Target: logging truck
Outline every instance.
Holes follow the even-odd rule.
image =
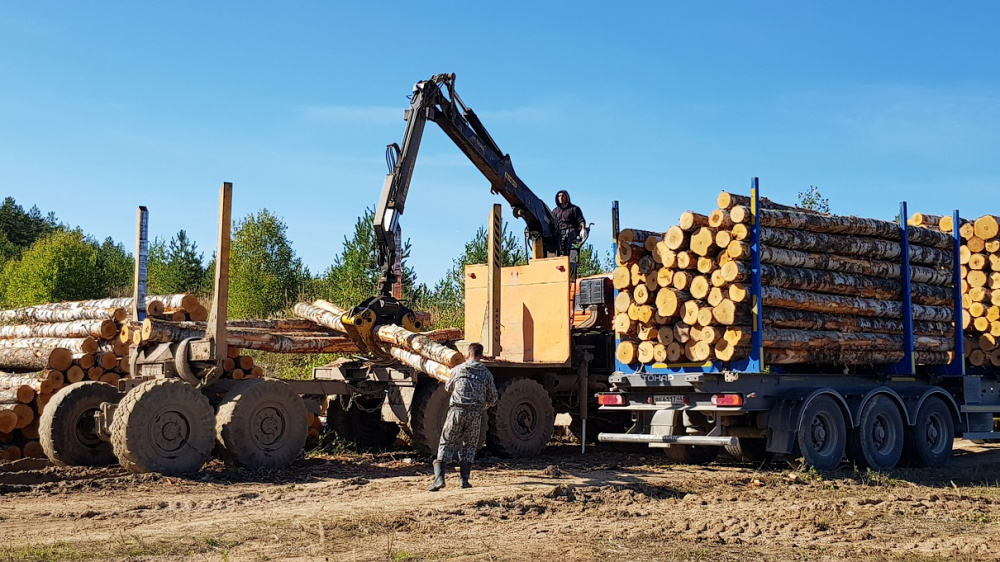
[[[990,305],[990,289],[1000,285],[989,280],[990,259],[971,260],[1000,251],[995,217],[966,222],[957,215],[933,218],[934,228],[922,228],[901,203],[900,223],[829,215],[778,205],[759,198],[757,178],[752,179],[751,198],[723,193],[713,214],[689,216],[662,235],[652,233],[648,252],[617,236],[615,285],[616,369],[609,379],[611,390],[597,394],[601,411],[628,413],[634,422],[627,432],[601,432],[599,442],[639,443],[664,450],[673,461],[710,463],[723,448],[739,459],[760,462],[780,453],[821,470],[835,469],[845,458],[859,467],[885,471],[898,465],[941,466],[949,459],[955,437],[991,442],[1000,439],[993,422],[1000,409],[995,329],[1000,335],[1000,309]],[[705,270],[676,263],[681,254],[697,262],[708,255]],[[645,324],[628,317],[633,310],[654,317]]]

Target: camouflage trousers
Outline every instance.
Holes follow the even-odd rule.
[[[454,407],[449,410],[443,429],[438,450],[438,460],[450,462],[457,454],[459,461],[472,462],[479,446],[483,411],[479,409],[460,408]]]

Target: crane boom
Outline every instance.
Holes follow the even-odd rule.
[[[379,253],[378,260],[380,269],[379,296],[389,296],[397,277],[393,270],[397,251],[396,234],[399,230],[399,219],[404,210],[407,195],[426,122],[430,120],[437,124],[490,182],[491,191],[502,196],[512,207],[514,216],[522,218],[526,223],[526,235],[533,243],[533,257],[556,256],[560,246],[557,222],[548,206],[524,184],[514,171],[510,156],[502,152],[474,112],[464,104],[455,91],[455,74],[438,74],[428,80],[419,82],[414,87],[410,106],[405,115],[407,125],[401,145],[393,144],[387,148],[387,161],[390,171],[386,178],[374,218],[374,229]]]

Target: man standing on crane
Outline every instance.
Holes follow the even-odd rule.
[[[433,461],[434,473],[434,480],[428,491],[437,491],[445,487],[445,465],[457,454],[460,464],[461,488],[471,488],[469,481],[473,459],[480,443],[482,420],[482,416],[487,408],[497,403],[498,395],[491,372],[481,361],[483,356],[483,345],[479,343],[470,343],[466,362],[452,369],[451,376],[445,386],[446,390],[451,392],[450,407],[441,436],[437,459]]]
[[[560,190],[556,195],[556,207],[552,213],[557,222],[560,235],[560,242],[559,255],[569,255],[573,245],[579,239],[581,234],[586,228],[586,221],[579,207],[571,203],[568,191]]]

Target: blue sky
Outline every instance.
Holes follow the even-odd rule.
[[[151,235],[168,238],[184,228],[209,255],[214,242],[217,189],[222,180],[234,182],[234,218],[267,208],[285,220],[296,252],[315,273],[328,267],[363,210],[376,202],[385,176],[384,149],[403,135],[402,115],[413,83],[441,72],[456,72],[458,93],[478,114],[530,189],[549,202],[558,189],[568,189],[595,227],[592,239],[602,251],[610,247],[610,201],[620,200],[623,225],[665,230],[684,210],[711,211],[719,189],[746,192],[751,176],[759,176],[763,195],[791,204],[808,185],[817,185],[836,213],[891,219],[904,199],[915,212],[1000,213],[1000,33],[1000,4],[985,2],[504,2],[500,3],[326,2],[0,2],[0,194],[48,211],[94,235],[133,244],[136,205],[149,206]],[[500,198],[491,195],[486,181],[433,124],[427,129],[402,222],[419,280],[433,285]]]

